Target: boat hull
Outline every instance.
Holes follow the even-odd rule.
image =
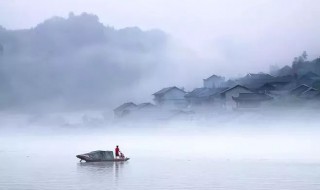
[[[89,162],[122,162],[127,161],[130,159],[128,158],[114,158],[113,152],[111,151],[102,151],[98,150],[100,151],[94,151],[89,153],[78,155],[75,156],[80,159],[80,162],[84,161]]]
[[[123,159],[119,159],[107,160],[84,160],[87,162],[122,162],[127,161],[131,158],[127,158]]]

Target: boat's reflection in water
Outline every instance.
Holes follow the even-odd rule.
[[[128,163],[126,162],[85,162],[83,163],[78,163],[77,166],[78,175],[79,173],[82,177],[89,178],[95,178],[97,181],[100,178],[105,180],[106,179],[111,179],[116,182],[117,182],[122,173],[124,173],[125,168]]]

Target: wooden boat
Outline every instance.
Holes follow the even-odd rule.
[[[88,153],[77,155],[75,156],[80,159],[80,163],[83,160],[87,162],[123,162],[128,160],[131,158],[125,158],[127,157],[121,158],[114,158],[114,156],[113,151],[106,151],[96,150],[98,151],[93,151]]]

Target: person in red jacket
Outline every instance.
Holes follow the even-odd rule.
[[[120,157],[120,150],[118,144],[115,149],[115,156],[116,158]]]

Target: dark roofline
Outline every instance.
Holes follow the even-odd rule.
[[[209,77],[205,79],[202,80],[208,80],[214,77],[219,78],[224,78],[224,77],[213,74],[214,75],[212,75]]]
[[[260,90],[265,87],[272,87],[274,90],[275,88],[272,84],[268,83],[265,83],[256,89]]]
[[[308,71],[308,72],[299,77],[299,79],[307,77],[309,77],[309,75],[313,75],[309,78],[316,77],[320,77],[319,75],[311,71]]]
[[[184,97],[187,98],[200,98],[211,97],[215,95],[220,93],[222,91],[228,89],[226,88],[215,88],[215,89],[203,87],[201,88],[196,88],[190,92],[185,95]]]
[[[290,92],[299,88],[302,86],[304,86],[308,88],[308,89],[311,88],[313,88],[305,84],[302,84],[290,90]]]
[[[185,91],[175,86],[170,87],[164,88],[152,94],[152,95],[156,95],[154,96],[159,95],[160,95],[165,93],[173,89],[177,89],[185,93],[187,93]]]
[[[130,105],[132,105],[136,107],[137,105],[135,103],[131,102],[127,102],[125,103],[124,103],[113,110],[114,111],[118,111],[122,109],[124,109]]]
[[[281,68],[280,69],[280,70],[284,68],[288,68],[292,69],[292,67],[288,65],[286,65]]]
[[[233,87],[227,89],[219,93],[222,94],[223,94],[237,87],[241,87],[252,92],[253,92],[253,91],[246,87],[242,85],[238,85],[240,84],[236,85]]]
[[[155,107],[155,105],[149,102],[145,102],[145,103],[138,104],[137,106],[139,109],[147,107]]]
[[[290,83],[291,82],[281,82],[275,81],[273,82],[267,82],[260,86],[258,89],[260,89],[265,86],[269,85],[273,87],[275,87],[273,86],[279,84],[286,85]]]
[[[263,93],[240,93],[238,97],[231,96],[233,97],[231,98],[236,101],[243,100],[244,100],[251,101],[249,100],[256,101],[266,101],[275,99],[271,96],[267,94]],[[256,96],[260,96],[261,97],[257,97],[260,99],[255,99],[255,97],[243,97],[243,95],[249,95]]]
[[[247,73],[250,75],[265,75],[272,76],[272,77],[274,76],[268,73],[260,72],[258,73]]]

